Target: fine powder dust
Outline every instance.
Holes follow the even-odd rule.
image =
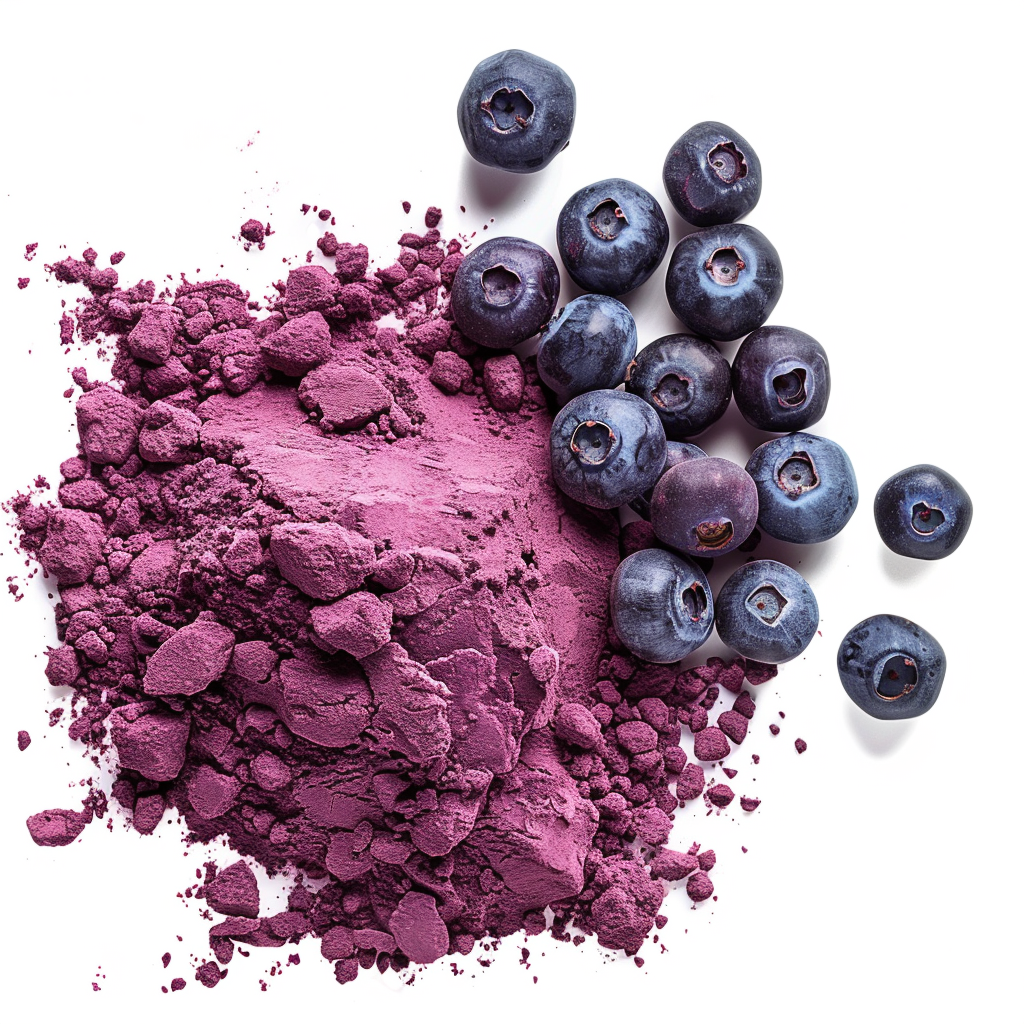
[[[273,947],[314,934],[342,983],[369,966],[398,969],[470,950],[479,938],[541,932],[635,954],[656,924],[668,883],[681,881],[694,902],[711,897],[714,851],[666,849],[674,814],[685,803],[727,807],[735,794],[723,783],[705,789],[705,771],[743,741],[755,704],[744,686],[774,677],[772,666],[715,660],[689,671],[637,662],[608,630],[607,591],[622,551],[654,542],[640,530],[621,534],[615,517],[565,500],[551,481],[547,447],[552,415],[530,359],[478,349],[453,327],[446,292],[462,256],[459,241],[443,242],[432,207],[425,235],[404,234],[396,263],[371,272],[366,247],[320,239],[336,270],[309,263],[292,270],[268,306],[226,279],[187,285],[157,295],[152,281],[121,289],[114,268],[98,269],[94,251],[49,267],[59,280],[88,288],[89,296],[61,324],[63,341],[102,339],[116,353],[111,384],[95,384],[76,370],[79,454],[65,461],[56,504],[15,498],[23,544],[60,588],[55,617],[62,646],[49,652],[48,680],[73,691],[69,733],[118,766],[112,795],[145,834],[175,807],[194,843],[225,835],[232,849],[294,880],[286,912],[260,918],[256,877],[243,859],[219,873],[210,865],[200,893],[218,916],[198,981],[217,984],[238,943]],[[94,791],[82,810],[48,809],[27,821],[36,843],[66,846],[107,806]],[[736,695],[732,708],[708,722],[723,689]]]

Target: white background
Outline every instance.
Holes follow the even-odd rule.
[[[530,971],[509,940],[486,971],[468,957],[423,970],[412,989],[372,971],[342,990],[310,941],[299,947],[303,963],[269,979],[267,969],[292,948],[234,957],[228,979],[212,992],[193,981],[186,954],[206,952],[200,909],[176,899],[208,852],[186,852],[172,823],[150,838],[93,824],[72,848],[36,849],[22,822],[40,808],[77,805],[90,764],[45,717],[57,700],[43,678],[41,653],[55,638],[44,585],[34,580],[20,604],[1,595],[3,706],[1,722],[5,1004],[50,1020],[73,1007],[78,1020],[165,1019],[184,1013],[255,1020],[369,1014],[380,1020],[614,1014],[700,1020],[1005,1020],[1020,1013],[1010,981],[1020,957],[1019,770],[1020,447],[1015,427],[1020,388],[1019,99],[1010,75],[1011,5],[702,3],[664,5],[449,4],[344,4],[4,5],[0,299],[4,327],[0,494],[8,496],[43,472],[53,484],[76,441],[67,370],[87,357],[63,355],[56,336],[61,299],[80,294],[47,279],[42,263],[94,246],[102,256],[123,248],[122,283],[180,273],[231,276],[261,297],[324,227],[298,211],[303,201],[331,207],[339,238],[365,242],[386,266],[402,230],[419,229],[428,203],[445,209],[442,231],[524,234],[553,250],[556,212],[575,188],[611,175],[635,179],[663,201],[677,239],[682,225],[665,201],[660,168],[670,143],[696,120],[721,119],[751,140],[764,165],[764,195],[749,220],[775,242],[785,267],[785,291],[771,321],[807,330],[826,346],[834,373],[831,406],[816,430],[846,447],[859,473],[862,506],[832,544],[789,552],[818,593],[822,637],[762,691],[750,737],[733,758],[736,790],[761,796],[761,811],[705,818],[700,805],[678,815],[673,842],[715,846],[717,899],[692,910],[682,891],[666,899],[665,954],[646,946],[644,968],[600,954],[593,939],[578,949],[532,938]],[[578,117],[571,147],[538,176],[480,173],[466,157],[454,118],[457,95],[476,61],[505,46],[522,46],[564,66],[578,88]],[[939,703],[913,723],[876,723],[857,712],[840,688],[833,661],[842,634],[863,617],[885,610],[910,616],[942,640],[950,665]],[[974,496],[975,526],[956,556],[934,565],[897,559],[877,539],[870,509],[876,487],[896,469],[931,461],[951,471]],[[643,343],[678,329],[663,298],[664,267],[630,299]],[[732,411],[704,447],[742,462],[760,439]],[[233,237],[246,217],[269,218],[276,232],[263,252],[244,253]],[[1,576],[25,574],[5,533]],[[181,973],[186,991],[164,997],[158,988]],[[14,734],[29,729],[33,746],[19,754]],[[39,241],[38,258],[25,264],[23,245]]]

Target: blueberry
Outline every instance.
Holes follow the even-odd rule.
[[[559,252],[570,277],[582,288],[611,295],[620,295],[632,290],[647,280],[663,259],[668,248],[669,230],[662,208],[655,198],[640,186],[624,179],[610,178],[579,189],[566,203],[558,216],[556,235]]]
[[[837,659],[839,675],[846,692],[859,708],[875,718],[892,720],[916,717],[928,711],[938,698],[946,668],[945,654],[939,642],[925,630],[908,619],[896,615],[880,614],[864,620],[847,633],[840,646]]]
[[[494,54],[477,65],[462,92],[458,106],[458,122],[468,152],[479,163],[518,173],[534,172],[544,167],[567,146],[573,129],[576,102],[575,89],[571,80],[560,67],[525,51],[513,49]]]
[[[635,322],[628,308],[616,299],[605,295],[585,294],[570,302],[543,331],[537,353],[537,370],[543,382],[554,391],[561,402],[588,391],[615,388],[622,382],[637,348],[637,332]]]
[[[807,649],[817,630],[819,621],[818,605],[810,586],[797,571],[780,562],[764,559],[746,563],[734,572],[720,590],[716,603],[716,627],[723,642],[746,658],[772,665],[791,660]]]
[[[624,559],[614,573],[611,586],[610,607],[613,626],[620,641],[636,656],[649,662],[664,664],[677,662],[701,646],[709,637],[715,617],[711,590],[705,576],[690,559],[659,549],[643,549]]]
[[[758,523],[764,532],[777,539],[794,543],[816,543],[830,539],[842,530],[857,508],[859,495],[855,473],[847,454],[836,442],[808,433],[795,433],[768,441],[753,452],[745,467],[756,483],[760,507]]]
[[[680,215],[691,224],[702,227],[732,222],[746,215],[758,202],[761,189],[761,169],[758,157],[747,141],[726,125],[708,120],[693,126],[676,141],[665,160],[663,178],[667,194]]]
[[[690,555],[716,557],[733,550],[751,534],[758,518],[758,493],[754,482],[743,468],[725,459],[706,457],[684,461],[665,473],[657,483],[650,503],[652,528],[660,541]]]
[[[490,239],[468,254],[456,271],[451,294],[452,311],[458,328],[472,341],[487,348],[508,348],[532,336],[549,320],[557,304],[560,284],[558,269],[553,259],[544,249],[532,242],[517,237],[503,236]]]
[[[685,236],[677,245],[671,257],[666,282],[668,301],[675,315],[695,333],[721,341],[734,340],[761,326],[774,308],[781,294],[783,282],[782,268],[777,250],[760,231],[746,224],[727,224],[698,231]]]
[[[677,334],[660,338],[643,348],[630,365],[625,388],[651,404],[661,419],[668,438],[677,440],[698,434],[724,414],[731,398],[731,380],[729,362],[711,343],[703,339],[683,334]]]
[[[599,390],[572,398],[557,414],[551,427],[550,448],[553,477],[558,487],[573,500],[598,508],[613,508],[631,501],[655,484],[664,464],[666,441],[660,421],[649,405],[634,396],[615,390]]]
[[[882,484],[875,497],[874,514],[877,529],[884,543],[896,553],[905,556],[932,560],[945,557],[957,549],[968,531],[973,516],[973,505],[966,491],[956,479],[935,465],[920,464],[910,467],[895,474]]]
[[[705,452],[694,444],[668,440],[666,444],[666,457],[661,476],[674,466],[694,458],[703,458],[707,457]],[[650,502],[654,492],[652,487],[636,498],[629,502],[629,507],[646,521],[650,521]]]
[[[804,429],[821,419],[826,409],[830,391],[830,374],[827,356],[821,345],[811,336],[792,328],[777,326],[762,326],[748,335],[734,357],[732,368],[732,386],[737,406],[748,423],[762,430],[788,432]]]

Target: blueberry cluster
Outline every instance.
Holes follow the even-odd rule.
[[[559,288],[558,266],[541,247],[520,238],[493,238],[461,262],[452,286],[453,315],[464,336],[489,348],[508,348],[540,332],[536,369],[558,407],[549,440],[553,480],[570,499],[601,509],[627,505],[649,523],[657,542],[624,558],[611,583],[610,609],[617,636],[634,655],[654,663],[674,663],[700,647],[715,625],[723,641],[746,658],[776,665],[802,654],[818,629],[818,606],[810,586],[794,569],[772,559],[750,560],[730,576],[714,599],[704,571],[713,559],[735,550],[752,550],[755,528],[776,539],[801,545],[827,541],[843,530],[858,506],[858,487],[853,465],[840,444],[807,432],[826,412],[831,385],[828,357],[821,344],[803,331],[765,323],[782,295],[783,273],[778,251],[758,229],[737,221],[754,209],[761,192],[761,164],[750,142],[726,125],[708,120],[691,127],[671,147],[663,167],[664,189],[677,212],[696,229],[682,237],[668,260],[667,301],[686,332],[659,338],[639,351],[635,321],[619,298],[647,281],[667,255],[670,229],[657,198],[633,181],[611,177],[580,188],[565,203],[557,218],[556,241],[563,266],[575,283],[588,291],[552,317]],[[480,63],[467,84],[459,104],[459,122],[470,154],[480,162],[518,172],[541,169],[567,143],[575,117],[575,90],[562,69],[523,51],[507,51]],[[884,614],[862,622],[845,637],[839,653],[839,676],[852,699],[869,714],[884,719],[915,717],[932,706],[941,685],[946,662],[939,642],[909,620]],[[874,502],[875,521],[884,543],[898,555],[928,559],[944,558],[961,544],[972,518],[971,500],[956,479],[935,466],[918,465],[895,474],[880,487]],[[707,454],[689,441],[721,419],[732,398],[748,424],[778,435],[756,448],[744,467]],[[743,339],[731,366],[714,343]]]

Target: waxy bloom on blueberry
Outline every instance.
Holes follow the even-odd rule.
[[[518,173],[534,172],[544,167],[567,146],[573,129],[576,99],[574,85],[566,73],[555,64],[522,50],[512,49],[495,54],[477,65],[462,92],[458,106],[458,124],[468,151],[474,159],[486,165]]]
[[[612,579],[610,605],[613,627],[621,642],[636,656],[652,663],[668,664],[681,660],[705,642],[710,634],[714,619],[714,608],[711,590],[703,573],[690,559],[656,548],[637,551],[621,562]]]
[[[706,453],[696,445],[690,443],[668,440],[666,444],[666,457],[661,476],[674,466],[694,458],[707,458]],[[645,520],[650,521],[650,502],[654,492],[652,487],[636,498],[629,502],[629,507]]]
[[[631,501],[652,487],[660,474],[665,461],[666,441],[661,423],[653,409],[637,397],[617,390],[600,390],[578,396],[567,403],[553,421],[550,438],[550,453],[554,481],[565,494],[577,501],[597,508],[613,508]]]
[[[558,269],[552,257],[536,243],[516,237],[502,236],[490,239],[468,254],[458,267],[452,286],[452,310],[457,326],[473,342],[486,348],[508,348],[531,337],[549,320],[557,304],[560,284]]]
[[[911,620],[896,615],[878,614],[862,621],[847,633],[838,649],[837,664],[841,681],[848,695],[864,711],[877,719],[905,719],[919,716],[930,709],[939,695],[946,668],[946,659],[942,647],[934,637]]]
[[[874,503],[874,517],[879,534],[887,546],[896,553],[905,556],[932,560],[945,557],[957,549],[966,535],[973,516],[973,507],[970,497],[958,481],[939,467],[922,464],[910,467],[895,474],[883,483],[877,492]]]

